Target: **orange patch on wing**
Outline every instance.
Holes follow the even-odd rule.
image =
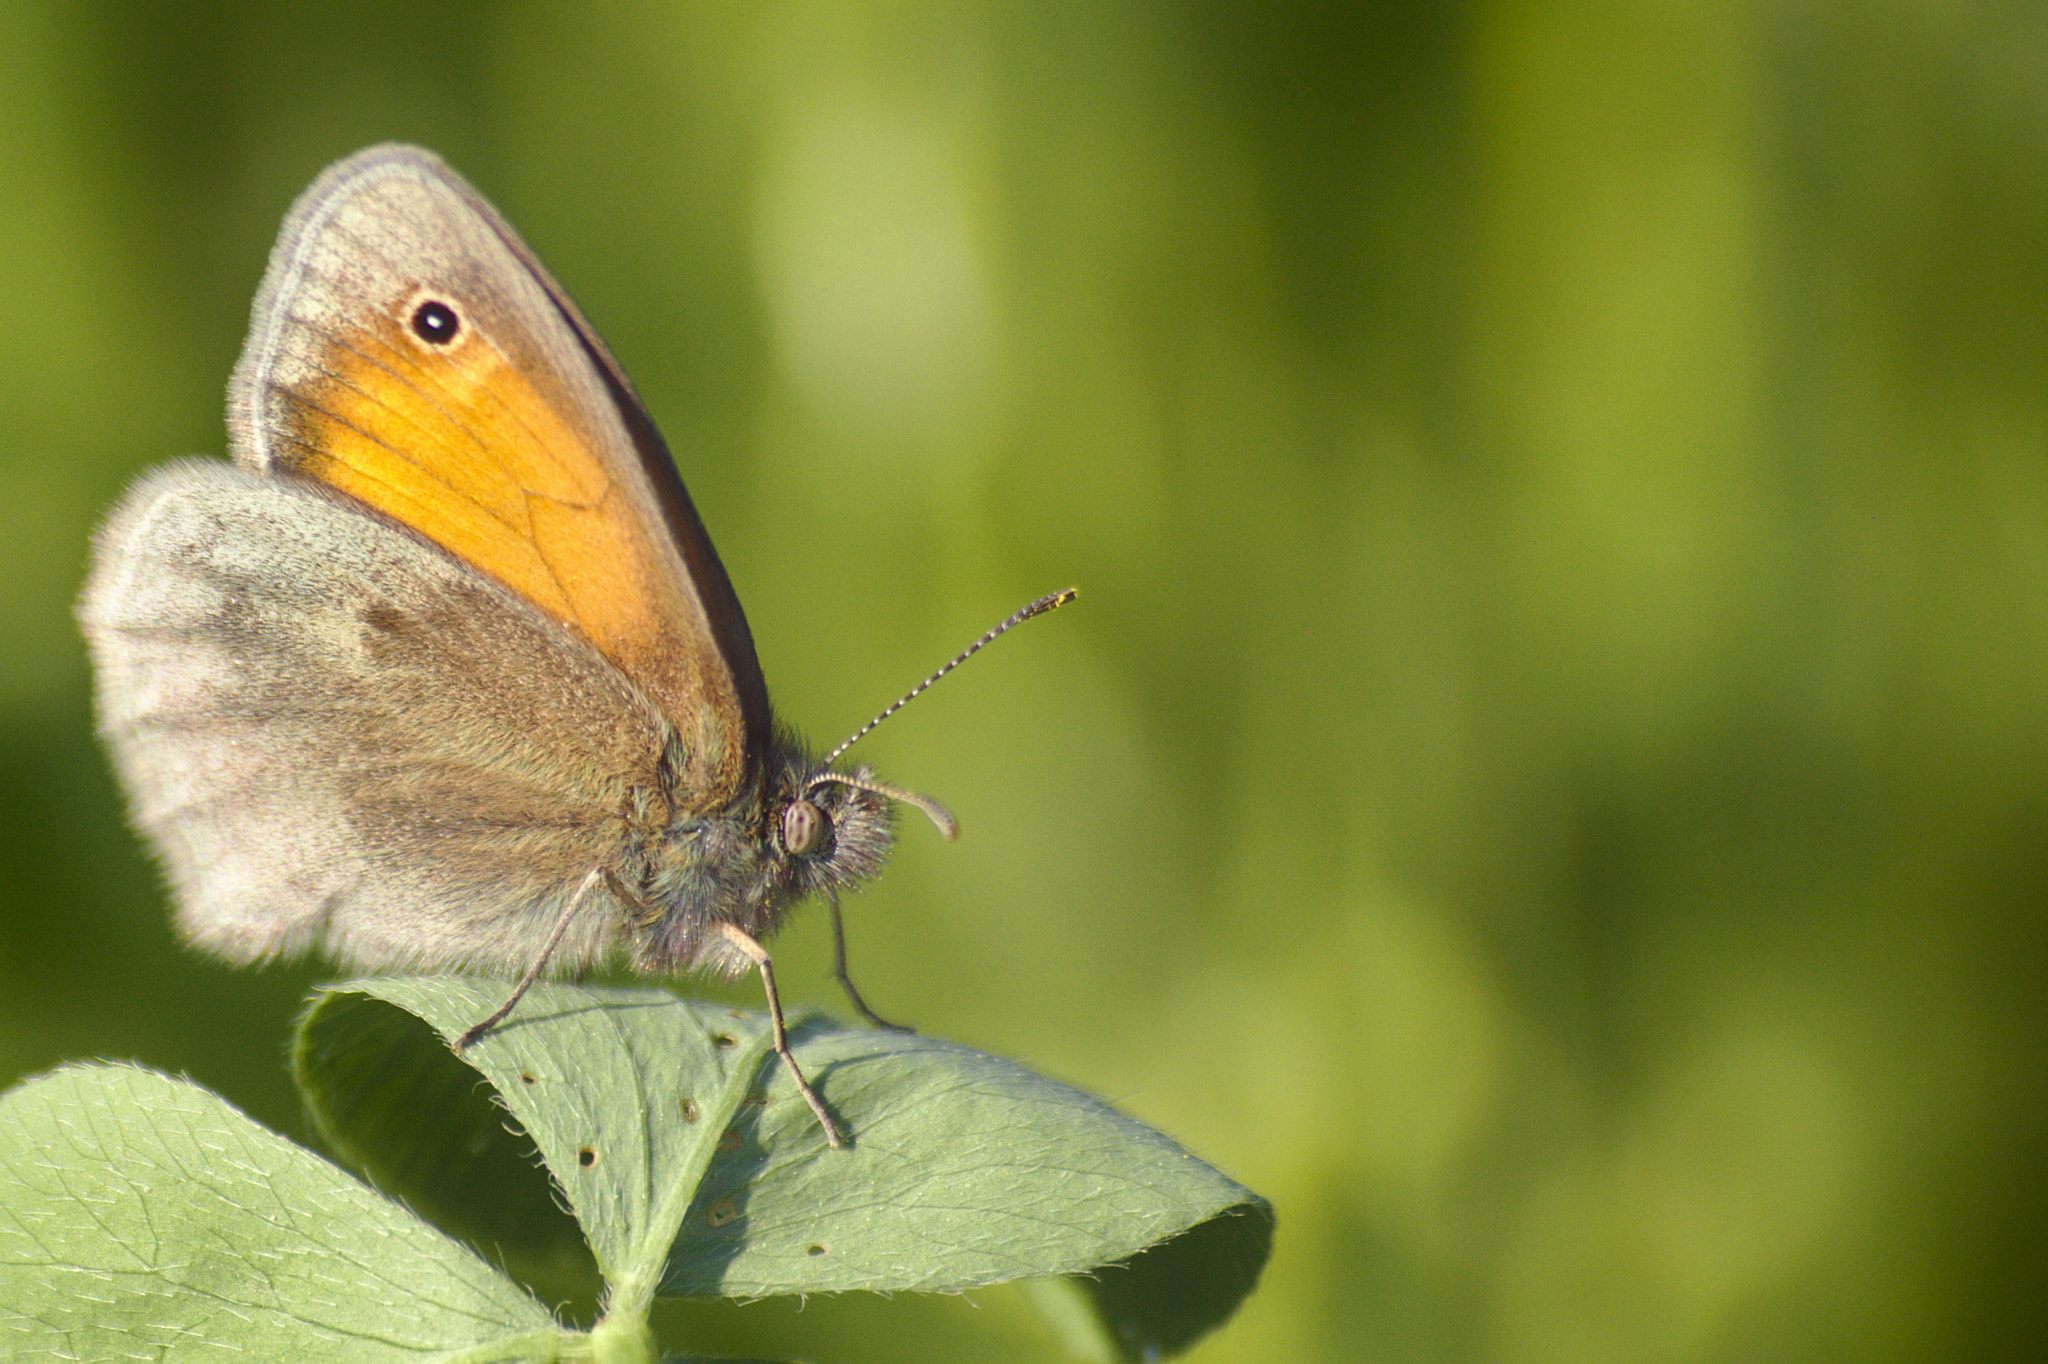
[[[445,352],[416,345],[393,319],[378,317],[372,330],[352,330],[327,340],[321,363],[325,378],[294,390],[299,408],[288,467],[356,497],[426,536],[590,642],[678,720],[704,709],[736,716],[737,702],[721,674],[692,664],[710,641],[697,639],[699,608],[659,547],[665,528],[610,474],[598,446],[475,328]]]

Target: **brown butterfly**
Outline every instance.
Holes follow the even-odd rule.
[[[833,908],[835,971],[859,1011],[874,1019],[847,977],[836,893],[878,873],[891,845],[891,800],[914,804],[951,837],[953,820],[935,803],[837,763],[847,744],[820,760],[773,717],[743,609],[663,443],[620,367],[558,284],[492,207],[436,157],[415,148],[381,145],[331,166],[297,202],[274,249],[229,398],[233,463],[181,461],[143,476],[103,527],[80,613],[97,664],[99,718],[140,827],[166,867],[189,940],[239,963],[320,948],[354,968],[518,973],[510,998],[456,1043],[459,1050],[504,1018],[543,971],[581,970],[619,955],[643,973],[759,970],[770,1007],[776,1050],[834,1146],[842,1135],[790,1052],[765,939],[804,896],[824,894]],[[915,693],[1012,625],[1072,599],[1069,591],[1031,603],[925,682]]]

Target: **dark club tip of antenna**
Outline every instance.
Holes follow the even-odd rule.
[[[834,762],[863,737],[966,660],[1011,629],[1027,620],[1051,611],[1075,599],[1078,589],[1069,588],[1042,597],[1017,610],[892,704],[828,754],[820,764],[817,772],[806,784],[806,788],[839,779],[828,770]],[[948,825],[934,818],[943,831]]]

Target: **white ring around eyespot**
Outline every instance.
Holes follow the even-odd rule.
[[[422,286],[412,291],[396,309],[396,318],[406,338],[413,344],[431,353],[444,354],[465,344],[476,331],[466,311],[446,291],[428,286]],[[453,318],[455,330],[446,341],[436,341],[419,333],[417,319],[420,310],[431,304],[445,309]]]

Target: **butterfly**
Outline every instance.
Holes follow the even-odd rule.
[[[142,831],[169,875],[182,934],[219,957],[248,963],[320,949],[354,969],[485,971],[519,977],[503,1006],[456,1041],[458,1051],[504,1020],[538,977],[620,958],[644,973],[758,971],[767,997],[776,1052],[833,1146],[843,1134],[791,1052],[765,939],[808,896],[831,904],[837,975],[860,1013],[878,1022],[847,977],[838,895],[879,873],[891,846],[894,803],[921,809],[949,839],[956,825],[939,804],[840,761],[850,741],[820,759],[773,714],[742,605],[656,429],[619,365],[566,293],[489,203],[430,152],[386,144],[337,162],[299,198],[273,250],[228,401],[232,462],[183,460],[144,475],[101,528],[79,614],[96,664],[99,725]],[[910,693],[911,697],[1008,628],[1073,598],[1065,591],[1027,605]]]

